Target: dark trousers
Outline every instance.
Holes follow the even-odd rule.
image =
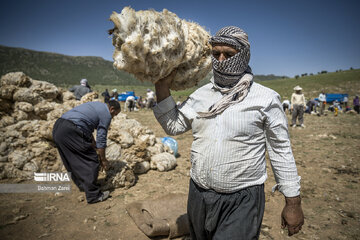
[[[189,219],[190,233],[192,240],[235,240],[258,239],[260,232],[261,225],[264,212],[265,202],[264,185],[258,185],[247,188],[234,193],[227,194],[223,194],[210,190],[206,190],[196,185],[196,183],[190,180],[189,194],[188,199],[188,207],[187,211]]]
[[[101,196],[100,187],[97,183],[98,172],[100,166],[97,154],[91,142],[91,137],[84,134],[82,130],[78,128],[75,124],[68,120],[60,118],[55,122],[53,130],[53,138],[64,165],[68,172],[71,172],[72,179],[79,189],[85,191],[87,202],[91,203]]]
[[[355,105],[357,106],[354,106],[354,110],[359,114],[360,113],[360,109],[359,105]]]
[[[148,109],[153,107],[155,104],[155,100],[153,99],[149,99],[148,101],[147,99],[146,106]]]
[[[129,110],[129,112],[133,111],[135,106],[135,102],[133,101],[128,101],[128,106],[127,106]]]
[[[320,102],[320,115],[323,115],[324,113],[326,103],[322,102]]]
[[[298,119],[300,125],[303,124],[304,107],[303,105],[299,105],[295,104],[293,107],[292,118],[292,125],[296,125],[296,119]]]

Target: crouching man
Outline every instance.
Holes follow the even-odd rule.
[[[53,138],[67,172],[71,172],[72,179],[77,186],[81,191],[85,191],[87,202],[92,203],[100,202],[106,200],[109,196],[109,191],[101,192],[100,187],[97,183],[97,179],[100,165],[106,170],[108,169],[108,162],[105,156],[107,133],[111,120],[115,116],[121,111],[120,104],[116,101],[112,100],[107,104],[100,102],[88,102],[80,105],[72,109],[64,114],[55,122],[53,130]],[[95,141],[92,134],[95,129],[97,129],[97,136]],[[96,148],[99,154],[96,153]]]

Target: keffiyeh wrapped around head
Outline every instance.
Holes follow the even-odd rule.
[[[221,45],[227,45],[239,51],[238,53],[231,57],[221,61],[217,60],[213,55],[212,58],[214,77],[212,81],[215,88],[219,90],[224,95],[221,100],[216,103],[206,112],[200,112],[198,113],[200,117],[211,117],[221,113],[232,105],[241,102],[247,95],[252,82],[253,76],[251,72],[251,68],[248,66],[250,58],[250,45],[247,34],[240,28],[232,26],[228,26],[221,29],[217,32],[215,36],[211,37],[209,41],[212,46]]]
[[[237,54],[230,58],[220,61],[212,56],[213,69],[214,75],[214,79],[216,83],[222,86],[230,86],[234,84],[238,81],[245,71],[247,71],[250,58],[250,44],[248,40],[248,35],[241,29],[237,27],[232,26],[228,26],[221,29],[216,33],[216,35],[210,38],[209,42],[212,46],[219,45],[227,45],[239,51]]]

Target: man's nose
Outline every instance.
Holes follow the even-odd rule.
[[[220,53],[218,61],[222,61],[226,59],[225,55],[222,53]]]

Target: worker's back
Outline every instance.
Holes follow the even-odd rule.
[[[82,96],[86,95],[88,93],[92,91],[87,87],[82,85],[77,85],[69,89],[69,91],[74,92],[74,93],[76,100],[80,100]]]

